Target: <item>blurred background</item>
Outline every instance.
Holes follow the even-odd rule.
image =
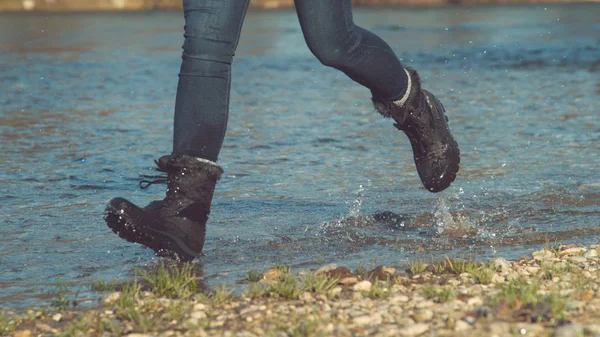
[[[40,10],[57,11],[79,11],[102,10],[152,10],[177,9],[181,8],[182,0],[2,0],[0,3],[0,11]],[[600,0],[587,0],[585,1],[577,0],[466,0],[353,0],[354,6],[430,6],[450,4],[455,5],[466,4],[470,5],[483,4],[557,3],[596,2]],[[251,0],[251,8],[265,9],[288,8],[293,7],[293,0]]]

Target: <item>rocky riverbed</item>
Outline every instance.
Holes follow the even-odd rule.
[[[57,293],[52,307],[30,309],[24,312],[0,311],[0,335],[20,337],[35,336],[247,336],[514,336],[539,336],[570,337],[600,335],[600,278],[598,245],[578,246],[549,245],[514,262],[499,258],[483,263],[474,261],[468,257],[430,261],[415,259],[407,262],[404,270],[381,266],[368,270],[360,266],[353,271],[345,267],[325,266],[316,271],[295,271],[284,265],[262,272],[250,270],[246,278],[240,281],[241,293],[232,293],[232,285],[210,290],[202,288],[189,265],[170,267],[162,265],[152,272],[145,272],[141,280],[120,284],[96,284],[96,289],[105,291],[105,295],[95,307],[84,309],[75,309],[64,293]]]

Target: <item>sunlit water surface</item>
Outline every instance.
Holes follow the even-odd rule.
[[[426,88],[437,94],[448,110],[452,129],[461,147],[462,163],[457,181],[443,194],[430,194],[420,185],[407,138],[372,109],[368,91],[335,70],[320,65],[306,47],[293,11],[248,13],[235,62],[228,132],[219,162],[226,169],[213,203],[204,255],[199,262],[208,284],[233,283],[251,268],[262,270],[280,262],[307,269],[330,263],[349,266],[388,264],[403,268],[406,259],[469,255],[483,260],[498,256],[513,260],[549,242],[592,243],[597,239],[600,215],[600,4],[592,5],[376,10],[356,9],[355,21],[386,39],[406,64],[419,69]],[[0,302],[3,306],[20,307],[46,303],[57,278],[79,290],[80,301],[99,297],[88,289],[93,281],[131,278],[135,267],[145,268],[157,262],[151,250],[121,240],[103,223],[103,210],[110,197],[124,196],[142,205],[165,194],[161,184],[144,191],[137,189],[138,174],[152,174],[153,160],[171,151],[173,109],[182,40],[183,16],[176,13],[60,15],[56,14],[0,15],[0,124],[2,147],[0,153]]]

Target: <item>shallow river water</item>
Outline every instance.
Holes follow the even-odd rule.
[[[406,260],[469,254],[483,260],[500,256],[513,260],[549,242],[594,243],[598,237],[600,214],[600,4],[587,5],[412,9],[355,9],[356,23],[381,35],[406,63],[420,71],[425,87],[437,94],[447,108],[453,132],[461,148],[462,165],[456,182],[442,194],[430,194],[420,185],[407,138],[373,110],[368,91],[336,71],[321,65],[307,49],[293,11],[249,12],[235,61],[228,133],[219,161],[226,171],[214,198],[205,251],[199,262],[208,284],[233,283],[251,268],[264,269],[280,262],[307,269],[331,263],[354,267],[388,264],[403,268]],[[103,209],[110,198],[122,195],[141,205],[164,195],[164,184],[141,190],[137,189],[138,174],[152,174],[153,160],[171,150],[173,108],[182,39],[183,16],[174,12],[122,14],[0,14],[0,187],[0,302],[2,306],[19,307],[45,303],[57,278],[78,290],[82,299],[97,297],[88,287],[95,280],[130,279],[135,267],[146,267],[157,262],[151,250],[121,240],[103,223]]]

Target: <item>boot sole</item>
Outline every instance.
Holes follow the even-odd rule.
[[[169,233],[144,226],[143,228],[136,228],[132,225],[127,223],[125,216],[119,216],[119,210],[111,205],[113,201],[119,202],[118,197],[117,200],[113,199],[106,208],[105,213],[105,221],[110,229],[121,238],[133,243],[137,243],[153,250],[157,256],[165,257],[175,259],[183,262],[192,260],[200,255],[190,248],[178,238]],[[149,235],[148,232],[154,233],[156,235]]]

